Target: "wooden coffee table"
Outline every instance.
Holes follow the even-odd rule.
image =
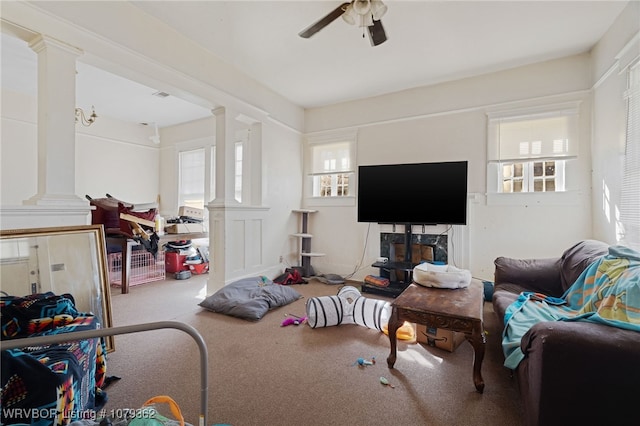
[[[483,286],[481,281],[473,279],[468,287],[463,289],[443,289],[424,287],[413,283],[391,303],[392,310],[388,326],[388,333],[390,341],[391,351],[387,361],[389,368],[393,368],[397,357],[397,346],[396,331],[405,321],[464,333],[466,338],[474,348],[473,373],[473,380],[477,391],[482,394],[484,387],[484,383],[481,373],[481,367],[485,351],[485,337],[483,325]]]

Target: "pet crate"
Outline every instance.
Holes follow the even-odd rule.
[[[134,250],[131,254],[131,263],[129,271],[129,285],[136,285],[155,281],[164,280],[166,276],[165,269],[165,251],[159,250],[154,258],[153,254],[145,250]],[[109,274],[109,281],[112,286],[122,286],[122,252],[108,254]]]

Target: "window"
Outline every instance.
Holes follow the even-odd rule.
[[[622,225],[622,232],[621,239],[625,244],[635,249],[640,249],[640,185],[637,184],[640,180],[640,61],[630,68],[629,72],[628,89],[625,95],[627,102],[627,121],[623,177],[622,181],[620,207],[620,221]]]
[[[179,152],[179,205],[187,206],[204,209],[205,199],[205,148]]]
[[[550,160],[546,161],[535,161],[506,163],[502,163],[502,193],[527,192],[551,192],[564,190],[564,160]]]
[[[489,114],[488,158],[489,162],[488,185],[488,192],[499,193],[531,193],[562,192],[566,191],[565,178],[565,169],[567,161],[577,157],[578,145],[577,132],[578,120],[578,103],[572,103],[532,109]]]
[[[234,136],[233,161],[233,197],[236,202],[246,204],[251,202],[252,196],[252,192],[251,183],[253,178],[251,165],[252,151],[252,144],[257,143],[251,141],[251,129],[246,128],[236,130]]]
[[[234,189],[234,199],[240,203],[242,202],[243,176],[243,142],[235,142],[235,162]]]
[[[312,198],[321,199],[343,199],[355,196],[354,180],[355,172],[355,132],[349,133],[335,134],[321,138],[313,138],[309,141],[307,173],[310,178],[310,193]]]
[[[311,148],[313,160],[313,197],[324,197],[345,196],[352,195],[349,191],[349,179],[353,172],[353,168],[351,163],[350,142],[340,142],[335,143],[316,145]]]

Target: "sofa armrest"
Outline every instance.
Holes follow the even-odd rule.
[[[527,259],[518,259],[503,257],[499,257],[494,260],[495,268],[495,285],[499,286],[502,284],[515,284],[528,290],[538,292],[557,297],[561,296],[563,293],[561,281],[561,258]]]
[[[521,342],[521,348],[525,354],[525,359],[517,369],[526,413],[532,424],[548,425],[561,424],[623,424],[626,418],[637,415],[637,392],[640,381],[640,333],[599,324],[584,322],[542,322],[535,325],[526,333]],[[599,407],[592,411],[586,407]]]

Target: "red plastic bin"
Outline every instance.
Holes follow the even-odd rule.
[[[165,269],[166,273],[173,273],[182,271],[189,270],[189,267],[184,264],[187,255],[182,255],[178,253],[170,252],[165,252]]]

